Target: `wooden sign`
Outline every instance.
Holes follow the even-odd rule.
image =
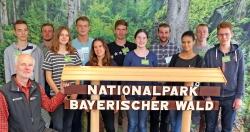
[[[134,86],[128,85],[74,85],[65,88],[65,94],[76,94],[99,95],[132,95],[155,96],[220,96],[220,87],[207,87],[190,86],[192,87],[184,86],[139,86],[132,85]],[[217,101],[172,101],[131,101],[103,100],[93,100],[95,101],[87,100],[69,100],[65,106],[65,109],[75,109],[92,110],[96,109],[101,110],[127,110],[131,109],[138,110],[217,110],[219,105]]]
[[[220,68],[179,68],[157,67],[104,67],[82,66],[65,66],[63,70],[62,77],[61,77],[63,81],[70,80],[91,80],[93,85],[99,85],[101,81],[148,81],[181,82],[185,82],[185,86],[191,87],[194,82],[200,82],[225,83],[227,82]],[[191,110],[184,109],[182,116],[182,132],[190,132],[191,120]],[[99,110],[91,110],[91,132],[95,132],[99,131]],[[99,101],[99,95],[91,95],[91,99],[95,101]],[[192,96],[184,96],[184,101],[192,101]]]

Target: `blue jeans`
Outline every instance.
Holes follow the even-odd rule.
[[[236,112],[232,107],[234,99],[216,98],[216,100],[218,100],[220,104],[221,114],[221,120],[222,132],[232,132],[233,125],[234,119],[235,121]],[[219,113],[219,110],[214,110],[210,111],[207,111],[205,115],[206,121],[206,132],[215,132],[217,124],[218,117]]]
[[[181,130],[182,122],[181,124],[182,120],[182,111],[172,110],[169,112],[170,116],[170,120],[171,128],[171,132],[180,132]]]
[[[73,117],[75,111],[71,110],[68,110],[64,109],[63,105],[60,105],[55,111],[51,113],[52,127],[54,129],[58,131],[59,132],[71,132],[72,123]]]
[[[137,129],[137,132],[147,132],[147,123],[148,111],[146,110],[128,110],[128,132],[136,132]]]

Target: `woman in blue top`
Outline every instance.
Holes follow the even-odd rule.
[[[156,67],[157,65],[157,58],[155,54],[147,49],[146,46],[146,45],[148,41],[148,34],[144,29],[140,29],[135,33],[134,37],[137,48],[134,50],[128,53],[125,57],[123,65],[125,66],[129,66],[148,67]],[[135,132],[136,130],[139,132],[147,132],[147,119],[148,111],[146,110],[132,110],[132,109],[128,111],[128,132]],[[130,96],[122,97],[123,99],[132,100],[149,100],[153,97],[148,96],[136,95],[128,95]],[[152,85],[152,82],[126,82],[127,85]]]

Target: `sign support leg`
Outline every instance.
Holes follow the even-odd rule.
[[[183,111],[182,114],[182,125],[181,132],[190,132],[191,122],[192,111],[190,110],[186,111]],[[192,98],[194,97],[190,96],[184,96],[184,99],[182,100],[187,101],[192,101]],[[191,86],[194,84],[191,82],[187,82],[186,81],[185,86]]]
[[[90,127],[90,131],[93,132],[99,132],[99,126],[100,128],[99,123],[99,112],[100,114],[99,110],[91,110],[91,114]],[[91,95],[91,100],[100,100],[100,96],[98,95]],[[91,85],[100,85],[100,81],[91,81]]]

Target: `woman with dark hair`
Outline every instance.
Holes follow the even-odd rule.
[[[198,55],[193,51],[193,47],[195,42],[195,36],[193,32],[191,31],[187,31],[183,33],[181,38],[182,42],[182,48],[181,52],[174,55],[173,56],[170,62],[169,67],[202,67],[203,65],[203,61],[202,57]],[[170,112],[171,131],[172,132],[180,132],[181,130],[181,125],[182,111],[173,110],[171,111]],[[178,86],[182,86],[185,84],[183,83],[173,83],[171,85]],[[177,100],[183,100],[183,97],[171,97],[172,99]]]
[[[92,43],[92,47],[91,48],[89,61],[86,64],[86,66],[116,66],[116,64],[111,58],[111,56],[108,47],[106,43],[103,39],[99,38],[95,38]],[[104,126],[107,132],[115,132],[114,121],[114,110],[101,110],[101,113],[104,124]],[[107,100],[114,100],[115,98],[114,96],[108,95],[101,95],[100,97],[101,101],[102,99]],[[105,85],[114,85],[117,83],[113,81],[101,81],[100,84]],[[88,125],[89,123],[90,125],[90,117],[88,114]],[[85,82],[85,84],[90,84],[90,82]],[[88,126],[88,130],[89,128],[89,124]]]
[[[103,39],[99,38],[97,38],[93,40],[91,49],[90,54],[89,62],[86,63],[86,65],[95,66],[113,66],[114,63],[115,65],[115,63],[111,58],[111,57],[108,47],[106,43]]]
[[[81,65],[81,60],[76,50],[72,47],[70,42],[71,42],[70,32],[68,28],[64,26],[60,26],[62,27],[59,27],[53,39],[51,50],[46,53],[45,58],[43,65],[43,69],[45,70],[46,76],[46,80],[49,85],[51,89],[50,94],[52,96],[59,92],[60,88],[61,80],[61,76],[63,68],[66,65],[70,65],[74,66]],[[73,117],[73,111],[64,109],[63,105],[60,105],[52,114],[51,112],[52,128],[60,132],[71,132],[72,121]],[[72,95],[64,99],[66,100],[70,98],[71,99],[76,99],[76,95]],[[68,81],[72,84],[78,83],[80,82],[72,81]]]
[[[123,65],[125,66],[129,66],[148,67],[156,67],[157,65],[157,58],[155,54],[147,49],[146,45],[148,41],[148,33],[143,29],[138,29],[134,37],[137,47],[136,49],[128,53],[125,57]],[[128,132],[136,132],[136,130],[139,132],[147,132],[147,123],[148,111],[146,110],[134,110],[130,109],[129,111],[128,109]],[[153,98],[150,96],[136,95],[130,95],[122,98],[129,100],[149,100]],[[153,85],[153,82],[126,82],[127,85]]]

